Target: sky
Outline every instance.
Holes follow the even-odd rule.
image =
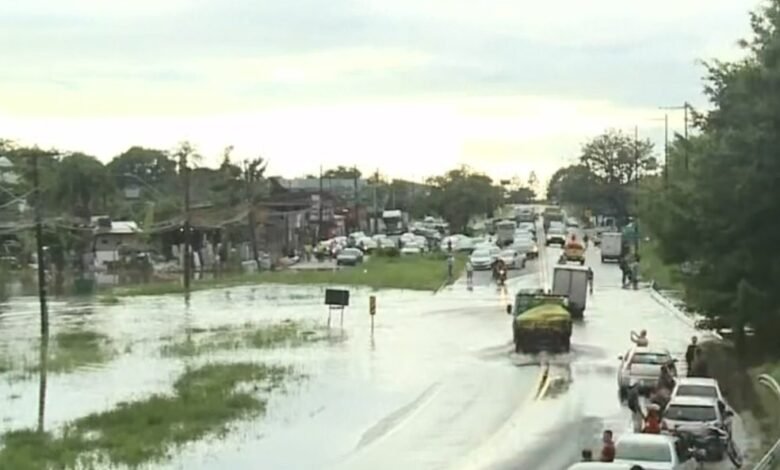
[[[735,41],[749,34],[749,12],[759,4],[751,0],[656,0],[651,2],[552,0],[164,0],[29,0],[0,2],[0,138],[70,151],[84,151],[106,162],[132,145],[171,149],[185,139],[195,144],[207,166],[218,164],[224,147],[234,145],[236,158],[265,157],[269,163],[268,173],[288,176],[309,173],[340,164],[390,176],[421,179],[465,163],[496,178],[525,177],[533,170],[542,178],[576,159],[583,142],[609,127],[634,132],[654,141],[662,154],[664,106],[681,105],[685,100],[703,108],[701,59],[740,57]],[[669,111],[671,131],[682,131],[682,111]]]

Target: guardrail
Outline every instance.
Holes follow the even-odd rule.
[[[780,438],[775,443],[756,465],[753,466],[753,470],[773,470],[780,461]],[[762,374],[758,379],[759,383],[767,388],[774,393],[776,397],[780,400],[780,384],[772,377],[766,374]]]

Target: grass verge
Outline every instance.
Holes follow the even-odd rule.
[[[106,363],[115,357],[117,353],[110,338],[104,334],[89,330],[65,330],[53,336],[48,346],[48,355],[46,365],[47,373],[68,373],[85,366]],[[40,363],[39,350],[37,349],[26,354],[0,356],[0,373],[15,371],[19,372],[19,378],[24,378],[26,374],[35,373],[40,370]]]
[[[210,352],[249,348],[262,349],[282,346],[293,347],[325,339],[316,329],[307,328],[301,323],[287,320],[281,323],[259,326],[248,324],[239,327],[231,328],[221,327],[209,330],[189,330],[186,338],[171,343],[162,347],[162,354],[166,356],[186,357],[195,356]]]
[[[229,430],[227,425],[238,419],[263,415],[267,401],[258,395],[261,390],[270,391],[280,387],[292,372],[289,368],[250,363],[230,364],[211,364],[187,371],[174,383],[174,393],[170,395],[154,395],[144,400],[121,404],[109,411],[89,415],[67,424],[61,434],[41,433],[30,430],[11,431],[2,436],[3,447],[0,451],[0,468],[21,470],[55,468],[90,468],[106,464],[137,467],[145,463],[165,459],[174,448],[210,435],[223,435]]]
[[[640,269],[641,277],[647,280],[655,281],[659,289],[683,291],[683,287],[678,277],[677,270],[672,266],[663,263],[659,256],[655,242],[651,241],[640,243]]]
[[[387,288],[434,291],[448,281],[446,257],[438,255],[427,255],[392,258],[374,257],[363,264],[353,268],[347,268],[334,271],[303,271],[287,270],[276,272],[266,272],[192,281],[191,290],[200,290],[266,283],[291,284],[355,285],[376,288]],[[112,289],[110,295],[114,297],[144,295],[158,295],[183,293],[184,289],[180,282],[161,282]],[[465,257],[457,256],[454,268],[454,278],[460,277],[465,265]]]

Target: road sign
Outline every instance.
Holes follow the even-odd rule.
[[[376,296],[372,295],[369,299],[369,312],[372,316],[376,314]]]

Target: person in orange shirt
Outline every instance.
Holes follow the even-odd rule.
[[[647,416],[646,414],[643,428],[642,433],[656,434],[660,434],[663,427],[660,412],[660,406],[653,404],[648,406]]]

